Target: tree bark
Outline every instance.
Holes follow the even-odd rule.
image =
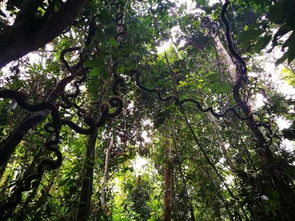
[[[182,168],[182,163],[180,160],[178,152],[177,142],[175,132],[175,130],[174,125],[171,129],[172,138],[173,142],[173,147],[175,151],[175,156],[178,163],[179,175],[181,179],[185,189],[186,199],[185,199],[189,205],[189,212],[191,217],[191,221],[195,221],[194,209],[191,197],[188,191],[188,186],[186,178]]]
[[[21,57],[32,51],[36,50],[41,47],[48,43],[63,32],[66,28],[70,26],[86,2],[86,0],[68,0],[61,8],[61,9],[48,18],[44,16],[42,17],[36,17],[32,16],[30,12],[27,12],[28,9],[25,7],[19,12],[23,16],[18,16],[14,23],[11,27],[4,31],[0,33],[0,69],[8,63]]]
[[[7,163],[11,155],[15,150],[15,148],[20,142],[30,129],[34,127],[45,118],[44,116],[40,115],[36,115],[31,117],[30,117],[22,122],[14,131],[9,137],[0,143],[0,171],[1,177],[4,172]]]
[[[261,161],[262,170],[262,174],[265,180],[265,182],[272,191],[279,193],[279,203],[281,208],[277,208],[274,212],[276,216],[283,220],[291,220],[291,217],[295,217],[295,191],[290,187],[289,183],[292,182],[287,180],[284,176],[289,166],[288,162],[278,161],[271,150],[267,140],[264,134],[260,128],[256,125],[254,117],[251,113],[251,107],[250,102],[244,102],[239,90],[241,82],[238,68],[234,68],[232,60],[228,52],[224,48],[218,36],[211,34],[219,57],[222,57],[222,62],[227,68],[229,74],[228,78],[233,84],[233,97],[236,103],[239,104],[245,116],[249,116],[245,122],[247,126],[256,140],[256,144],[255,149]],[[256,186],[252,184],[253,189],[257,188]],[[209,29],[209,34],[212,33]],[[263,192],[263,189],[258,190]]]
[[[105,159],[104,174],[103,178],[102,187],[101,197],[100,197],[102,209],[104,212],[105,214],[106,207],[107,209],[106,196],[106,188],[108,180],[108,175],[109,163],[109,159],[110,151],[112,150],[114,143],[113,134],[111,134],[110,142],[108,147],[105,152]]]
[[[87,221],[90,213],[90,208],[91,200],[93,189],[93,174],[94,166],[95,154],[95,150],[96,142],[98,134],[98,128],[96,127],[95,131],[89,135],[88,136],[86,151],[83,169],[84,173],[83,172],[84,176],[82,182],[82,186],[80,194],[80,200],[77,218],[76,221],[83,220]],[[94,119],[98,118],[96,115]]]
[[[172,157],[171,154],[172,149],[171,148],[171,143],[170,138],[165,138],[167,139],[165,145],[165,154],[164,158],[165,162],[164,173],[164,221],[171,221],[172,205],[172,188],[173,172],[171,158]]]
[[[237,79],[236,72],[236,66],[232,59],[229,55],[228,53],[223,46],[223,45],[221,41],[217,35],[213,35],[211,36],[214,42],[214,45],[217,51],[218,55],[221,60],[223,65],[225,66],[225,70],[227,70],[227,71],[229,75],[228,75],[230,82],[234,83]]]

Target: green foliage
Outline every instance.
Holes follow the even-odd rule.
[[[245,50],[252,50],[257,53],[260,53],[260,51],[268,46],[270,41],[272,40],[272,49],[277,46],[281,46],[284,51],[283,57],[279,58],[276,64],[280,64],[287,60],[289,64],[295,58],[294,53],[294,38],[295,20],[294,16],[295,12],[293,7],[294,3],[292,0],[274,1],[275,0],[262,1],[258,1],[249,1],[241,3],[239,1],[236,5],[242,4],[241,10],[242,8],[243,12],[241,11],[241,16],[248,16],[249,20],[252,16],[255,22],[251,23],[247,22],[243,27],[243,29],[238,35]],[[249,12],[245,15],[245,11]],[[272,30],[277,29],[276,32]],[[236,16],[239,17],[240,15]]]
[[[29,103],[44,101],[60,81],[71,74],[60,61],[60,53],[65,48],[83,46],[88,34],[88,24],[93,21],[96,30],[88,47],[66,55],[65,59],[74,67],[81,55],[86,60],[82,65],[87,77],[79,86],[81,94],[70,100],[77,105],[64,109],[62,95],[54,102],[59,109],[61,117],[76,122],[78,126],[85,127],[84,117],[93,116],[99,117],[102,103],[114,95],[113,86],[117,76],[125,79],[124,84],[118,86],[124,105],[122,113],[115,118],[106,120],[106,124],[98,129],[94,152],[93,173],[88,177],[85,172],[87,165],[86,153],[89,136],[76,133],[67,126],[62,126],[59,147],[63,156],[63,163],[59,169],[47,173],[28,190],[24,192],[20,204],[13,212],[16,218],[11,220],[76,220],[79,207],[85,203],[80,200],[83,180],[92,178],[92,199],[90,203],[90,220],[145,221],[164,220],[165,171],[171,170],[172,193],[171,198],[171,214],[174,220],[207,220],[271,220],[280,217],[281,202],[293,202],[283,194],[275,190],[272,185],[274,181],[269,175],[273,170],[289,185],[294,177],[293,167],[283,168],[294,163],[294,156],[283,148],[281,137],[291,140],[295,138],[294,101],[275,91],[268,81],[259,77],[250,79],[239,91],[244,99],[252,105],[254,125],[270,143],[269,150],[273,155],[272,161],[266,165],[267,149],[261,150],[247,123],[232,113],[217,119],[208,113],[201,112],[194,104],[176,105],[175,99],[164,102],[157,101],[157,93],[144,91],[136,85],[135,71],[140,72],[139,81],[145,88],[160,89],[162,97],[177,96],[180,100],[188,98],[199,102],[203,109],[210,107],[220,114],[236,104],[232,94],[235,83],[229,78],[227,65],[214,40],[217,36],[231,60],[219,16],[222,5],[217,3],[210,7],[207,0],[196,1],[202,13],[188,13],[184,7],[177,8],[174,2],[165,0],[121,1],[93,0],[88,2],[72,26],[49,44],[50,52],[46,48],[33,52],[40,57],[40,62],[30,63],[24,59],[13,63],[9,69],[1,74],[1,87],[23,91],[30,94]],[[286,50],[276,64],[282,64],[286,61],[291,64],[282,69],[282,75],[288,84],[295,87],[295,76],[292,70],[295,49],[294,20],[294,7],[286,6],[294,3],[289,0],[276,1],[236,0],[227,13],[231,26],[235,47],[241,49],[250,70],[259,76],[261,68],[250,59],[265,49],[271,44]],[[5,172],[0,171],[0,204],[21,185],[25,177],[37,171],[37,163],[46,157],[55,158],[45,150],[44,145],[51,137],[43,128],[48,121],[49,117],[30,130],[16,149],[7,165]],[[0,145],[23,120],[38,113],[28,113],[8,99],[0,99]],[[118,41],[117,13],[122,3],[123,22],[126,27],[122,42]],[[279,131],[275,121],[279,117],[293,121],[290,128]],[[12,14],[16,14],[22,1],[8,0],[5,8]],[[260,94],[268,104],[255,109],[255,94]],[[158,53],[158,47],[168,40],[172,42],[165,52]],[[106,157],[110,136],[114,136],[114,144]],[[207,15],[213,26],[206,27],[202,21]],[[139,155],[144,163],[142,167],[134,165]],[[76,90],[74,85],[68,85],[66,91],[73,94]],[[85,113],[77,113],[77,106],[85,108]],[[179,31],[172,33],[172,27],[178,27]],[[244,117],[241,110],[237,107],[237,112]],[[44,9],[40,7],[39,12],[44,14]],[[276,133],[272,137],[270,130]],[[269,129],[263,125],[271,125]],[[166,149],[172,150],[167,154]]]
[[[286,67],[284,67],[281,72],[281,73],[283,76],[283,78],[289,85],[294,86],[295,86],[295,76],[294,72]]]

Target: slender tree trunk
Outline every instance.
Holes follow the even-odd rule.
[[[189,212],[191,217],[191,221],[195,221],[194,209],[192,201],[190,195],[188,191],[188,188],[187,181],[183,172],[182,165],[182,163],[179,158],[178,152],[177,141],[176,142],[175,128],[173,127],[172,126],[171,131],[173,142],[173,147],[175,151],[175,156],[178,163],[179,174],[185,189],[185,192],[187,199],[186,198],[188,205],[189,203]]]
[[[216,134],[218,145],[219,143],[220,148],[227,163],[233,171],[237,171],[237,168],[233,162],[230,155],[227,150],[225,146],[225,142],[222,137],[221,134],[221,133],[215,118],[209,113],[207,114],[209,121],[210,121],[214,131],[215,136]]]
[[[164,159],[165,161],[164,174],[164,221],[169,221],[171,220],[172,206],[172,183],[173,177],[172,158],[172,150],[170,138],[166,138],[166,141],[164,149],[165,153]]]
[[[45,117],[41,115],[37,115],[30,117],[22,122],[20,125],[18,125],[16,129],[15,128],[12,134],[0,143],[0,171],[1,177],[4,172],[8,161],[12,153],[14,153],[16,147],[27,133],[31,129],[35,127],[39,122],[43,121]]]
[[[114,145],[114,141],[113,134],[111,134],[111,136],[108,148],[105,151],[105,157],[104,174],[102,184],[101,197],[100,197],[102,209],[104,213],[105,215],[106,213],[107,206],[106,197],[106,191],[108,179],[109,161],[109,159],[110,153]]]
[[[85,158],[83,168],[83,172],[84,176],[82,182],[82,186],[80,194],[80,199],[78,213],[76,220],[78,221],[82,220],[84,221],[88,220],[90,212],[91,199],[93,190],[93,174],[94,166],[95,154],[95,150],[96,142],[98,134],[98,128],[96,128],[94,132],[89,135],[88,134],[88,139],[87,141]],[[96,117],[94,119],[98,118],[97,113],[94,113],[92,117]]]

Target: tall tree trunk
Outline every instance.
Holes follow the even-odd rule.
[[[164,148],[165,154],[164,159],[165,163],[164,170],[164,221],[169,221],[171,220],[172,206],[172,183],[173,177],[172,158],[172,151],[171,142],[170,138],[166,138],[166,140]]]
[[[236,66],[232,59],[224,47],[220,39],[217,35],[211,35],[212,39],[213,37],[214,45],[215,46],[219,59],[221,59],[221,60],[222,65],[226,68],[224,68],[228,73],[229,74],[228,77],[230,81],[234,83],[237,79],[236,72]]]
[[[239,87],[240,80],[239,79],[239,73],[237,69],[238,68],[234,68],[232,60],[228,52],[224,48],[218,36],[215,36],[211,30],[210,32],[210,27],[208,27],[210,36],[213,38],[216,49],[219,57],[222,57],[222,62],[227,68],[229,74],[228,78],[233,84],[233,98],[237,104],[241,104],[240,106],[245,116],[250,116],[245,121],[247,126],[256,140],[256,144],[255,149],[261,161],[262,173],[263,178],[266,186],[274,192],[277,192],[279,195],[279,205],[273,213],[282,220],[291,220],[295,215],[295,193],[294,189],[290,187],[289,183],[293,181],[287,179],[285,173],[289,169],[290,165],[286,162],[282,160],[277,160],[270,148],[268,144],[266,137],[262,131],[257,125],[253,115],[251,115],[251,106],[249,101],[245,102],[240,94]],[[261,189],[267,187],[260,187],[255,181],[251,184],[254,190],[258,187],[259,191],[263,193],[265,190]],[[247,175],[244,172],[243,175]]]
[[[35,115],[26,119],[19,125],[14,130],[7,138],[0,143],[0,171],[1,177],[4,172],[8,161],[10,158],[11,154],[13,154],[17,145],[21,142],[30,129],[34,128],[37,124],[44,120],[45,117],[41,115]]]
[[[173,143],[173,147],[175,151],[175,157],[178,163],[179,175],[181,179],[185,189],[186,199],[185,199],[189,205],[189,212],[191,217],[191,221],[195,221],[194,208],[192,201],[192,200],[188,191],[188,186],[187,181],[182,168],[182,163],[179,157],[178,152],[177,140],[176,139],[175,130],[174,126],[172,126],[171,131]]]
[[[98,134],[98,128],[96,127],[95,131],[89,135],[88,136],[86,150],[85,158],[83,168],[83,172],[84,176],[82,182],[82,186],[80,194],[80,199],[78,213],[76,220],[78,221],[83,220],[87,221],[90,213],[90,207],[93,188],[93,174],[94,166],[95,154],[95,150],[96,142]],[[94,113],[93,116],[96,115],[94,119],[98,119],[97,114],[98,113]]]
[[[104,214],[106,214],[107,205],[106,198],[106,191],[108,179],[109,161],[109,159],[110,153],[114,145],[114,139],[113,134],[111,134],[110,141],[108,147],[105,151],[105,157],[104,174],[102,184],[101,197],[100,197],[102,209]]]

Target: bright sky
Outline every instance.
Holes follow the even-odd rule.
[[[188,11],[192,10],[196,8],[196,2],[192,0],[176,0],[174,1],[177,5],[178,6],[186,4],[187,5],[187,9]],[[209,0],[209,4],[210,6],[214,4],[219,2],[219,0]]]
[[[197,6],[196,1],[192,0],[175,0],[173,1],[177,4],[175,5],[180,8],[181,7],[185,5],[186,7],[185,13],[192,14],[197,12],[201,12],[203,10],[198,9]],[[171,46],[171,40],[164,42],[159,48],[158,46],[157,50],[160,54],[161,53],[163,52]],[[171,34],[174,42],[175,39],[174,38],[175,34],[180,32],[180,30],[178,26],[176,26],[171,29]],[[220,1],[218,0],[209,0],[209,4],[210,6]],[[181,47],[184,43],[184,41],[181,41],[179,47]]]

